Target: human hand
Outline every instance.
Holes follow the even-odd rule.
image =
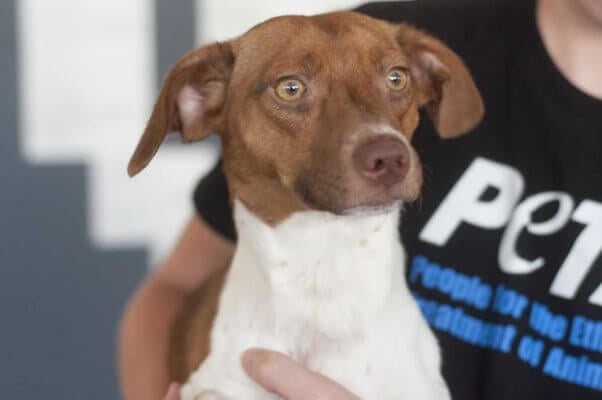
[[[172,383],[169,387],[168,391],[164,399],[165,400],[180,400],[180,385],[176,383]]]
[[[275,393],[288,400],[358,400],[360,399],[335,382],[324,376],[306,369],[296,363],[288,357],[281,353],[259,349],[250,349],[243,354],[242,363],[244,369],[250,377],[262,386],[268,391]]]

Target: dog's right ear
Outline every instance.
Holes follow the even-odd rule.
[[[148,164],[169,132],[179,131],[183,142],[191,142],[200,140],[219,130],[223,117],[223,111],[227,88],[234,63],[234,55],[230,43],[215,43],[200,48],[189,53],[178,62],[167,75],[165,79],[145,130],[128,165],[128,174],[133,177]]]

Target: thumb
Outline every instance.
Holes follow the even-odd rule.
[[[277,394],[288,400],[358,400],[358,398],[333,381],[326,377],[311,371],[294,362],[293,360],[281,353],[260,349],[252,349],[244,352],[242,361],[243,367],[249,376],[267,390]]]

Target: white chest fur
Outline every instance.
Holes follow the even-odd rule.
[[[240,367],[240,354],[250,347],[261,347],[283,352],[312,369],[331,377],[363,398],[372,399],[445,399],[448,395],[439,373],[439,355],[436,342],[409,293],[402,274],[405,256],[398,237],[399,213],[397,209],[385,214],[337,216],[329,213],[313,211],[294,214],[275,227],[268,226],[236,200],[234,214],[239,239],[236,252],[220,301],[219,311],[214,324],[210,356],[182,389],[183,400],[193,399],[195,394],[211,390],[233,399],[270,399],[274,397],[250,382]]]
[[[241,203],[237,203],[235,213],[236,223],[240,237],[240,253],[247,263],[253,264],[269,286],[269,295],[273,298],[277,316],[289,319],[291,323],[307,324],[308,328],[333,339],[358,334],[383,306],[392,289],[392,283],[401,284],[403,256],[398,237],[398,211],[376,216],[337,216],[323,212],[306,212],[294,214],[275,228],[267,226],[245,208]]]

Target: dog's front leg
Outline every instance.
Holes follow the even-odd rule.
[[[193,374],[190,379],[182,388],[180,395],[182,400],[275,400],[280,398],[276,395],[266,392],[261,386],[249,380],[243,380],[237,379],[230,373],[224,374],[227,368],[222,369],[220,374],[211,374],[205,364],[201,369]],[[211,375],[215,379],[206,379]]]
[[[188,397],[190,396],[184,394],[184,390],[183,389],[181,396],[181,400],[189,400],[187,399],[194,400],[229,400],[227,397],[217,392],[212,390],[210,391],[204,391],[195,395],[192,396],[194,397]]]
[[[218,351],[222,348],[218,345],[205,361],[198,370],[192,373],[187,383],[182,386],[181,393],[181,400],[276,400],[280,397],[266,391],[263,387],[251,380],[244,371],[241,364],[240,359],[242,355],[242,351],[233,351],[228,354]]]

